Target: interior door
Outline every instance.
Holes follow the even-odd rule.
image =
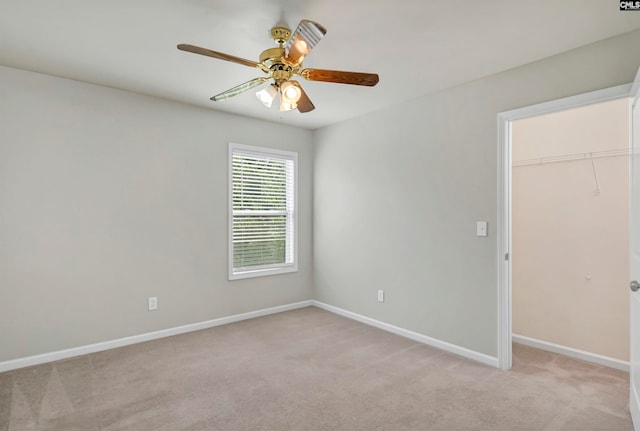
[[[640,97],[640,69],[633,84],[631,95],[632,100],[631,117],[631,144],[632,148],[631,165],[631,201],[630,206],[631,210],[630,219],[630,285],[631,289],[630,312],[631,337],[630,342],[630,409],[635,431],[640,429],[640,304]]]

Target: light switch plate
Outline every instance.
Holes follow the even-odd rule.
[[[485,221],[478,221],[477,224],[477,236],[481,237],[485,237],[488,236],[488,223]]]

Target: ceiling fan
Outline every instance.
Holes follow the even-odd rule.
[[[256,93],[257,97],[265,106],[270,107],[277,95],[280,99],[280,111],[286,111],[297,109],[303,113],[312,111],[315,107],[298,82],[293,77],[300,76],[308,80],[367,86],[374,86],[379,82],[378,74],[307,68],[302,70],[302,63],[306,56],[317,44],[326,33],[326,29],[318,23],[308,20],[302,20],[292,35],[290,29],[280,26],[271,29],[271,35],[278,47],[264,50],[260,55],[260,61],[256,62],[227,54],[188,44],[178,44],[177,49],[232,62],[261,70],[269,76],[255,78],[212,97],[213,101],[225,100],[263,84],[272,79],[272,83]]]

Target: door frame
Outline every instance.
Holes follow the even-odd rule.
[[[512,364],[512,229],[512,122],[518,120],[627,97],[631,94],[632,83],[591,92],[502,112],[497,115],[498,147],[498,186],[497,231],[498,293],[498,349],[497,353],[498,367],[504,371],[511,370]]]

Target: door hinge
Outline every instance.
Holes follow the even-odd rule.
[[[506,253],[504,258],[506,262],[507,261],[509,260],[509,253]]]

